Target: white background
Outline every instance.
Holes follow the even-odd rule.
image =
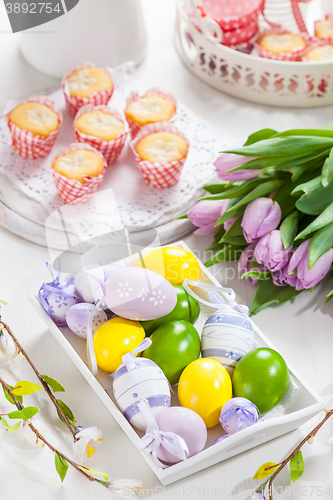
[[[143,480],[150,497],[159,483],[146,464],[37,316],[27,300],[49,276],[44,265],[48,257],[47,250],[0,229],[0,297],[9,303],[3,310],[3,318],[12,325],[15,332],[41,371],[61,381],[67,390],[63,398],[69,404],[80,424],[95,424],[104,431],[104,440],[97,453],[89,462],[89,466],[109,473],[110,478],[139,478]],[[173,45],[175,8],[173,0],[142,0],[149,39],[147,57],[138,69],[142,76],[172,91],[180,101],[223,128],[232,136],[244,140],[248,134],[260,128],[268,127],[280,130],[297,127],[317,127],[333,124],[332,107],[317,109],[280,109],[254,105],[222,94],[199,81],[182,65]],[[263,311],[253,319],[278,349],[328,405],[333,405],[333,370],[332,366],[333,340],[332,318],[333,301],[323,309],[321,305],[332,286],[332,282],[319,287],[312,293],[306,292],[290,303]],[[80,499],[84,500],[110,498],[110,494],[98,485],[91,485],[74,470],[69,470],[65,483],[61,485],[54,468],[52,454],[46,449],[39,451],[29,446],[19,434],[13,436],[0,429],[0,494],[3,499],[16,500],[19,496],[28,500]],[[265,461],[279,462],[289,453],[319,418],[302,428],[163,489],[162,497],[220,498],[240,500],[248,497],[257,484],[252,478],[258,467]],[[304,447],[305,471],[302,478],[292,486],[286,469],[274,483],[281,488],[274,498],[333,498],[333,486],[330,480],[333,472],[332,459],[333,450],[327,443],[333,432],[333,426],[330,420],[318,435],[313,445]],[[60,83],[36,71],[26,63],[19,49],[20,35],[10,34],[2,3],[0,7],[0,105],[11,99]],[[0,357],[0,371],[12,385],[19,378],[34,379],[24,362],[17,360],[9,366]],[[42,408],[46,421],[56,429],[46,433],[70,454],[70,439],[64,444],[65,431],[51,410]],[[249,284],[235,280],[232,284],[238,295],[238,302],[250,305],[254,292]],[[192,249],[202,251],[209,246],[210,238],[190,236],[185,241]],[[236,267],[220,265],[213,269],[220,280],[226,280],[226,270]],[[47,403],[45,397],[40,395],[35,397],[38,405],[44,407]],[[0,411],[8,411],[4,398],[0,398]]]

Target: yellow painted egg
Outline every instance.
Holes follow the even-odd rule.
[[[178,395],[180,404],[194,411],[202,417],[208,429],[213,427],[219,423],[219,418],[222,406],[232,397],[232,385],[230,377],[226,369],[218,362],[210,358],[201,358],[190,363],[184,370],[180,378],[178,388]]]
[[[190,252],[180,247],[164,247],[151,252],[142,259],[138,265],[138,267],[144,267],[161,275],[173,285],[182,284],[185,279],[198,280],[200,273],[200,268],[197,258]]]
[[[96,360],[98,367],[107,372],[112,373],[122,364],[122,356],[131,351],[140,344],[140,343],[145,337],[145,331],[139,322],[125,319],[120,317],[116,317],[109,320],[100,326],[95,333],[93,339]]]

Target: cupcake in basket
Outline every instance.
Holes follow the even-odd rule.
[[[58,152],[52,162],[52,172],[56,187],[60,196],[65,203],[72,202],[76,203],[87,201],[97,189],[102,182],[107,164],[105,159],[99,151],[88,144],[78,143],[72,143],[66,148]]]
[[[58,136],[62,120],[62,114],[54,110],[54,102],[46,97],[41,96],[37,97],[33,97],[26,101],[11,101],[5,106],[4,113],[4,118],[9,128],[12,138],[12,144],[15,151],[20,155],[24,157],[34,159],[44,157],[50,152]]]
[[[333,41],[333,16],[331,15],[327,15],[326,14],[325,19],[315,21],[315,37],[319,39],[329,41]]]
[[[260,56],[271,59],[289,61],[300,61],[302,58],[311,40],[311,39],[307,33],[301,33],[295,34],[277,29],[273,31],[267,31],[262,34],[256,44],[256,48]]]
[[[98,105],[107,104],[111,97],[114,89],[114,84],[112,78],[111,70],[105,67],[99,68],[95,67],[92,63],[85,63],[70,70],[63,79],[62,86],[66,102],[67,109],[74,116],[81,107],[88,104]]]
[[[303,61],[310,62],[333,62],[333,42],[328,44],[327,40],[322,40],[313,43],[303,57]],[[330,78],[330,74],[324,73],[317,84],[314,77],[313,79],[310,75],[307,79],[307,83],[308,91],[311,92],[316,89],[322,94],[326,92],[329,85]]]
[[[147,91],[140,97],[138,93],[132,92],[127,99],[125,113],[126,118],[129,125],[132,139],[134,139],[143,126],[153,123],[168,121],[172,118],[176,110],[177,104],[176,100],[170,92],[158,88],[154,88]]]
[[[177,183],[180,177],[183,166],[188,153],[189,146],[189,142],[182,132],[177,129],[176,126],[169,122],[161,122],[154,124],[149,124],[142,128],[136,137],[130,144],[132,150],[136,158],[137,163],[147,184],[156,188],[164,188],[169,187]]]
[[[119,112],[105,105],[96,106],[89,104],[79,109],[74,121],[74,132],[77,140],[81,143],[86,143],[97,149],[104,157],[108,164],[114,162],[120,154],[125,144],[128,133],[128,131]]]

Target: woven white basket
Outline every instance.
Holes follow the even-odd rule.
[[[202,80],[214,87],[228,94],[256,103],[288,107],[313,107],[329,105],[333,105],[333,62],[292,62],[271,60],[243,53],[229,48],[218,42],[210,33],[209,24],[200,32],[196,27],[196,14],[193,10],[193,0],[177,0],[176,47],[183,62],[192,72]],[[213,23],[211,28],[215,29]]]

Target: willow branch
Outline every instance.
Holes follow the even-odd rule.
[[[56,408],[58,412],[61,416],[64,422],[73,436],[75,442],[77,440],[75,431],[68,421],[67,418],[58,403],[54,395],[51,391],[48,385],[44,380],[27,353],[22,346],[16,337],[13,333],[10,327],[2,320],[0,314],[0,322],[4,328],[13,340],[17,348],[19,353],[20,353],[24,356],[36,375],[53,404]]]

